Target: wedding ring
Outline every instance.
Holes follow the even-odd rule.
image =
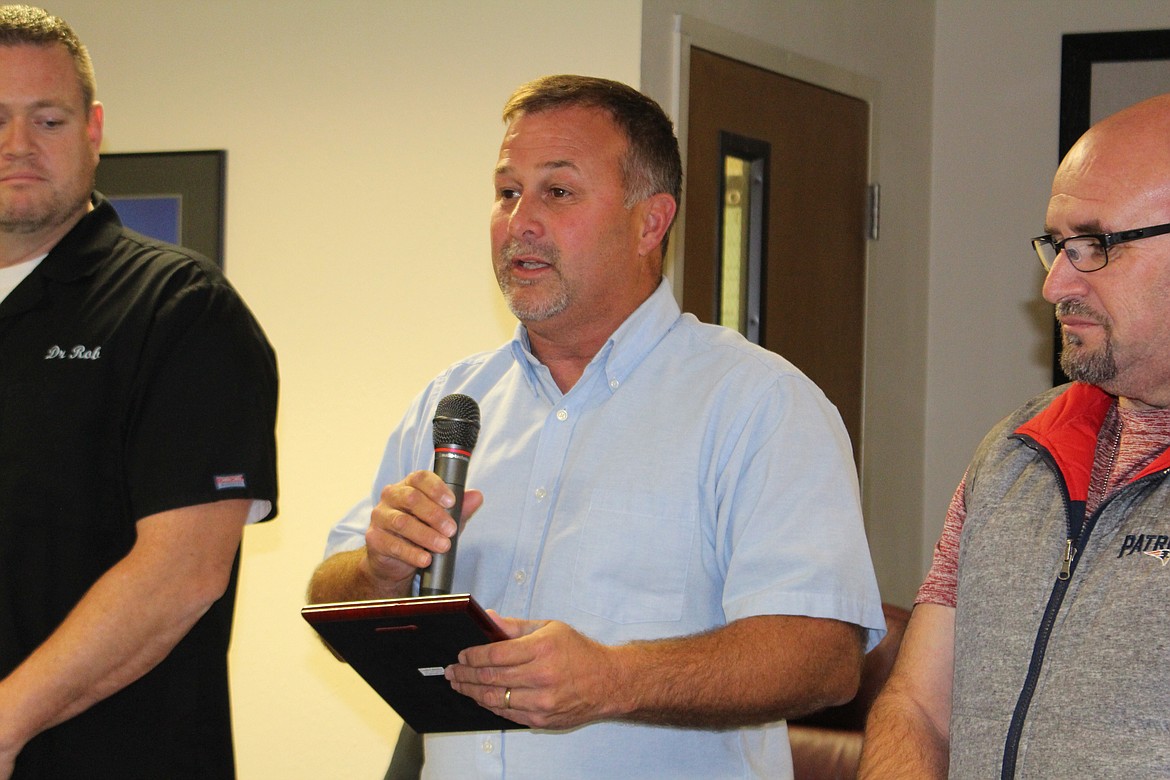
[[[512,692],[510,688],[506,688],[504,695],[504,708],[507,709],[511,707],[510,701]]]

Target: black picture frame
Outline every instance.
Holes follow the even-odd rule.
[[[96,173],[96,189],[111,200],[126,225],[152,237],[178,244],[199,252],[224,268],[224,239],[226,150],[118,153],[102,154]],[[177,219],[173,229],[153,230],[151,224],[137,223],[127,207],[139,202],[169,201]]]
[[[508,638],[469,593],[307,605],[301,611],[302,617],[319,633],[336,657],[346,661],[395,711],[416,734],[521,729],[528,728],[484,708],[470,698],[455,691],[443,675],[445,667],[455,663],[462,649]]]
[[[1092,121],[1093,65],[1097,63],[1170,60],[1170,29],[1092,33],[1071,33],[1062,35],[1061,83],[1058,162],[1062,160],[1077,140],[1090,126]],[[1061,335],[1059,323],[1054,321],[1054,341],[1052,375],[1054,386],[1070,381],[1060,366]]]

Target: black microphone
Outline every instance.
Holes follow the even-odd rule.
[[[451,545],[447,553],[433,553],[431,565],[422,571],[419,592],[421,596],[448,595],[452,586],[456,548],[460,527],[464,489],[470,456],[476,444],[480,426],[480,412],[475,400],[463,394],[449,394],[439,401],[433,421],[434,470],[453,491],[455,502],[449,511],[457,526],[456,534],[450,538]]]

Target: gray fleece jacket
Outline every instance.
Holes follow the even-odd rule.
[[[1113,399],[1094,387],[1076,383],[1038,396],[996,427],[983,441],[967,474],[966,517],[960,541],[950,765],[950,778],[1126,778],[1170,777],[1170,621],[1164,622],[1170,598],[1170,486],[1166,479],[1170,453],[1165,453],[1087,518],[1084,509],[1097,434]]]

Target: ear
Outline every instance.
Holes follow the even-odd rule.
[[[99,153],[103,137],[104,117],[104,108],[100,102],[94,101],[90,108],[86,129],[87,137],[95,158]]]
[[[641,230],[638,247],[639,255],[644,256],[659,248],[665,235],[670,228],[677,210],[677,203],[671,195],[664,193],[657,193],[647,198],[638,205],[641,212]]]

